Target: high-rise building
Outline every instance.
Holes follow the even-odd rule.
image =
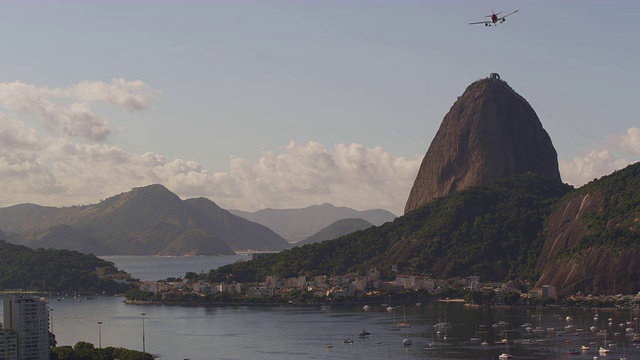
[[[0,324],[0,360],[18,360],[17,349],[17,336],[15,331],[3,328],[2,324]]]
[[[49,312],[48,305],[45,299],[31,296],[13,295],[7,295],[4,300],[4,325],[5,329],[12,330],[15,334],[17,338],[17,355],[19,360],[49,360]]]

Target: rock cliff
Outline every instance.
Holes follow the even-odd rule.
[[[640,186],[640,162],[589,183],[562,199],[548,218],[544,231],[545,241],[536,264],[536,270],[542,272],[536,286],[554,285],[559,295],[573,294],[578,291],[597,294],[633,294],[640,291],[640,197],[637,190]]]
[[[543,128],[535,112],[525,99],[519,95],[495,73],[489,78],[479,80],[470,85],[454,104],[445,117],[423,160],[405,207],[405,213],[415,210],[434,199],[471,186],[480,185],[497,179],[529,172],[539,173],[560,181],[557,154],[547,133]]]

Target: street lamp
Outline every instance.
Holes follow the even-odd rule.
[[[99,347],[101,350],[101,326],[103,323],[102,321],[98,321],[97,323],[99,328]]]
[[[146,313],[141,313],[142,317],[142,338],[143,352],[146,352],[145,345],[145,323],[144,321]]]

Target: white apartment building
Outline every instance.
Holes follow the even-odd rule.
[[[14,295],[9,295],[4,297],[4,328],[15,332],[17,339],[17,359],[22,360],[49,360],[49,310],[47,302],[44,298],[30,296]]]

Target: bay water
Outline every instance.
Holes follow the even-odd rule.
[[[544,309],[472,308],[456,302],[412,303],[400,303],[391,299],[391,311],[387,311],[387,304],[368,304],[370,309],[366,312],[361,305],[321,308],[317,306],[235,306],[189,307],[161,305],[126,305],[121,297],[77,297],[60,295],[48,298],[51,310],[51,325],[59,345],[72,345],[81,340],[96,345],[122,347],[139,350],[143,349],[143,321],[145,350],[164,359],[403,359],[429,358],[452,359],[494,359],[507,350],[517,359],[564,359],[569,357],[567,351],[592,342],[590,350],[571,355],[571,359],[593,359],[597,349],[606,339],[588,328],[593,325],[608,329],[608,340],[616,344],[606,358],[618,360],[624,353],[628,359],[640,359],[640,352],[619,325],[638,315],[627,310],[613,311],[600,310],[598,321],[594,320],[595,309]],[[206,259],[199,257],[177,258],[143,257],[108,257],[119,267],[142,279],[154,280],[185,275],[187,271],[206,272],[208,264],[235,262],[237,257]],[[532,343],[522,342],[530,337],[521,325],[526,323],[546,329],[544,335]],[[438,334],[433,325],[443,321],[451,323],[452,330]],[[564,331],[569,316],[575,326],[586,330],[579,334]],[[406,319],[413,326],[390,332],[391,325]],[[362,338],[357,336],[363,330],[370,332],[369,336]],[[411,339],[412,346],[402,346],[403,339]],[[499,342],[505,335],[509,340],[509,345]],[[489,346],[481,346],[480,341],[487,341]],[[509,325],[497,326],[501,320]],[[352,344],[344,343],[349,338],[353,340]]]

